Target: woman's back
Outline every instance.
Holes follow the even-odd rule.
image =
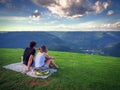
[[[44,53],[38,53],[37,55],[36,53],[35,63],[35,67],[42,67],[45,63],[45,58]]]

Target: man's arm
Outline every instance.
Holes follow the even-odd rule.
[[[30,67],[33,59],[35,57],[32,55],[30,55],[28,62],[27,69],[26,67],[26,72],[30,71]]]

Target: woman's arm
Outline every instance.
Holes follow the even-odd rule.
[[[46,53],[44,54],[46,59],[54,59],[54,57],[50,56]]]

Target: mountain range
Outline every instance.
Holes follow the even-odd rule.
[[[78,52],[82,53],[97,54],[103,55],[116,56],[120,56],[120,52],[119,54],[120,48],[120,32],[0,32],[0,48],[24,48],[28,46],[29,46],[29,42],[32,40],[35,40],[37,43],[37,47],[41,47],[39,46],[43,44],[46,45],[50,50],[63,51]],[[112,54],[109,52],[113,52]],[[119,53],[116,53],[117,52]]]

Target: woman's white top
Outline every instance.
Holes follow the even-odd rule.
[[[38,54],[40,53],[36,54],[35,61],[34,59],[35,64],[34,62],[35,66],[36,67],[40,67],[44,66],[45,62],[45,58],[44,53]]]

